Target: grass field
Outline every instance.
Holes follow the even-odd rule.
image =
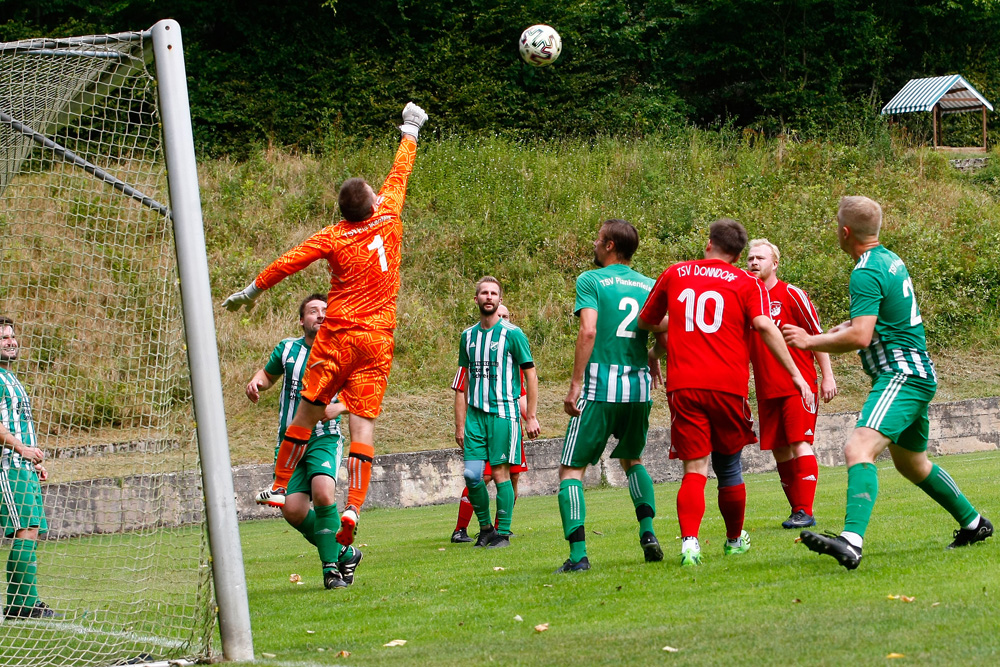
[[[848,573],[830,559],[812,554],[779,525],[789,512],[775,474],[748,475],[748,528],[754,542],[750,552],[742,556],[722,556],[723,524],[714,505],[714,482],[708,486],[708,510],[702,530],[704,564],[698,569],[680,569],[674,502],[677,484],[657,485],[657,533],[668,557],[660,564],[645,564],[637,544],[637,526],[626,488],[590,489],[587,493],[587,538],[592,570],[580,574],[552,574],[566,556],[555,497],[525,497],[517,503],[512,547],[492,552],[449,543],[456,505],[365,512],[358,540],[366,554],[352,589],[324,591],[315,553],[299,535],[279,521],[252,522],[241,526],[258,665],[280,667],[299,665],[464,665],[482,663],[537,665],[596,664],[882,664],[895,653],[903,663],[940,664],[996,663],[1000,657],[1000,538],[960,551],[946,551],[954,526],[951,517],[884,463],[879,463],[881,490],[860,569]],[[1000,452],[949,457],[940,460],[979,509],[989,516],[1000,517]],[[839,529],[842,524],[846,469],[822,468],[816,510],[822,528]],[[291,573],[301,574],[304,585],[290,583]],[[384,647],[393,639],[407,640],[404,646]],[[912,603],[888,597],[893,595],[914,597]]]

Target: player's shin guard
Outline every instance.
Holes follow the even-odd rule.
[[[558,501],[565,539],[570,542],[570,560],[578,562],[587,555],[586,549],[584,524],[586,513],[582,482],[578,480],[568,479],[560,483],[558,495]]]
[[[796,465],[795,473],[796,498],[793,507],[793,511],[801,510],[810,516],[814,514],[813,507],[818,479],[818,465],[815,455],[810,454],[798,457],[794,461]]]
[[[336,563],[341,552],[341,546],[337,541],[337,534],[341,526],[340,516],[336,504],[325,506],[315,506],[315,523],[314,538],[320,559],[325,568]]]
[[[872,463],[861,463],[848,467],[847,498],[844,531],[864,537],[878,493],[878,486],[877,467]]]
[[[916,485],[951,514],[962,527],[968,525],[977,517],[978,513],[960,490],[949,474],[934,463],[931,472],[925,480]]]
[[[366,498],[370,481],[374,449],[373,445],[357,442],[351,442],[349,451],[348,464],[349,483],[347,505],[352,506],[360,510]]]
[[[469,497],[469,490],[466,485],[463,489],[458,511],[458,516],[455,531],[467,528],[475,512]]]
[[[305,453],[307,444],[312,433],[310,428],[292,425],[286,429],[284,437],[279,447],[275,462],[274,481],[272,485],[272,490],[287,489],[291,477],[297,464]]]
[[[743,529],[746,504],[746,490],[745,483],[733,486],[722,487],[718,488],[718,506],[725,522],[727,538],[731,540],[739,539]]]
[[[299,532],[300,532],[307,541],[314,546],[318,546],[317,545],[314,535],[316,527],[316,511],[311,508],[303,521],[298,525],[293,527]]]
[[[469,491],[469,500],[475,512],[481,528],[485,528],[492,525],[490,520],[489,503],[489,496],[486,485],[481,479],[472,487],[468,487]]]
[[[696,473],[690,472],[684,475],[677,497],[677,513],[682,537],[698,537],[701,523],[705,513],[705,488],[707,481],[707,476]]]
[[[512,516],[514,505],[514,494],[513,487],[510,480],[496,484],[497,494],[497,523],[496,528],[499,533],[503,535],[509,535],[511,531]]]
[[[36,548],[37,544],[34,540],[20,539],[14,539],[8,559],[6,570],[8,582],[6,600],[7,609],[25,608],[30,609],[37,603],[36,569]]]
[[[776,463],[780,481],[782,488],[790,506],[794,512],[799,503],[799,499],[797,493],[796,475],[797,471],[797,459],[792,458],[786,461]]]
[[[639,530],[640,536],[646,532],[654,532],[653,525],[653,519],[656,513],[654,490],[652,481],[644,466],[640,464],[631,466],[626,474],[630,496],[636,511],[636,515],[639,522]]]

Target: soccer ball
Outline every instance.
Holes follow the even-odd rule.
[[[559,35],[551,26],[540,24],[527,28],[522,34],[519,41],[519,49],[522,59],[530,65],[538,67],[550,65],[557,60],[561,52],[561,39]]]

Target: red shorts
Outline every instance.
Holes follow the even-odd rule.
[[[518,474],[529,471],[528,470],[527,460],[522,451],[522,464],[510,466],[510,474]],[[487,460],[485,466],[483,475],[492,477],[492,470],[489,462]]]
[[[713,451],[722,454],[735,454],[744,447],[757,441],[753,428],[753,418],[746,398],[738,395],[715,391],[698,389],[679,389],[667,394],[671,417],[671,441],[670,458],[685,460],[698,459],[710,455]]]
[[[335,332],[321,326],[311,349],[303,379],[302,398],[314,404],[327,405],[337,393],[350,413],[363,417],[373,419],[379,415],[393,358],[394,342],[392,331],[340,330]]]
[[[809,411],[805,406],[801,396],[795,395],[758,400],[758,417],[760,425],[760,450],[769,450],[785,447],[799,442],[813,443],[817,417],[816,408],[818,397],[814,399],[814,411]]]

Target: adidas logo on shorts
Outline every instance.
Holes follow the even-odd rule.
[[[809,429],[805,431],[805,435],[810,436],[814,435],[814,433],[812,429]]]

